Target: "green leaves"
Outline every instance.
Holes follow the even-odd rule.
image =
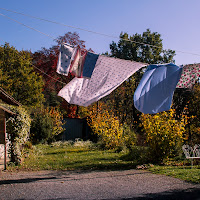
[[[40,76],[34,72],[34,69],[31,65],[32,61],[31,59],[30,52],[26,51],[19,51],[12,47],[7,43],[5,43],[5,45],[0,47],[0,86],[4,89],[10,94],[18,101],[24,105],[29,106],[37,106],[41,104],[44,100],[44,97],[42,93],[43,86],[44,84],[41,76]]]
[[[30,131],[31,119],[29,114],[25,108],[21,106],[12,106],[5,104],[1,104],[6,108],[7,108],[17,114],[12,116],[8,119],[7,124],[7,129],[8,137],[10,141],[9,153],[10,153],[11,162],[13,162],[16,164],[20,164],[22,159],[22,152],[23,146],[27,140],[28,140]]]
[[[173,62],[173,58],[175,54],[175,51],[169,50],[163,50],[161,35],[156,32],[151,33],[150,29],[147,29],[142,35],[137,33],[130,36],[126,33],[121,33],[120,35],[120,39],[117,45],[114,41],[110,44],[111,56],[112,56],[128,60],[130,60],[147,63],[149,64],[164,63]],[[130,41],[125,41],[127,40],[132,40]]]

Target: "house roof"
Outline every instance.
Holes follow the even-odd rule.
[[[0,99],[2,99],[5,103],[13,105],[21,106],[21,104],[10,95],[7,93],[0,87]]]
[[[13,112],[6,108],[2,106],[0,106],[0,110],[1,109],[8,113],[12,115],[13,115],[17,114]]]

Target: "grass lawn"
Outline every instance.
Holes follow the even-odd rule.
[[[128,169],[135,168],[138,162],[134,161],[126,161],[120,159],[125,153],[123,152],[117,153],[113,150],[98,150],[97,148],[84,146],[60,145],[62,146],[42,145],[35,146],[35,150],[28,153],[21,166],[17,167],[20,169],[39,170],[107,170]]]
[[[200,183],[200,165],[196,166],[192,166],[194,167],[192,169],[191,166],[154,166],[148,169],[151,171],[151,172],[159,174],[163,174],[169,176],[170,176],[184,180],[190,182],[196,183]]]
[[[135,169],[137,165],[143,164],[136,160],[131,161],[127,159],[127,152],[116,152],[113,150],[100,150],[81,141],[79,145],[71,145],[63,143],[51,145],[36,145],[33,150],[29,150],[25,153],[25,157],[23,162],[21,166],[15,167],[12,166],[8,167],[8,170],[16,170],[14,169],[23,170],[116,170]],[[152,167],[148,168],[151,172],[170,176],[191,182],[196,183],[200,183],[200,165],[193,166],[192,170],[190,166],[164,166],[148,165]]]

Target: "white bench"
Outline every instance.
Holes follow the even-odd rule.
[[[191,159],[191,164],[193,167],[193,159],[200,159],[200,146],[199,144],[195,144],[195,145],[192,149],[192,147],[188,145],[184,145],[183,144],[182,149],[185,155],[186,159]]]

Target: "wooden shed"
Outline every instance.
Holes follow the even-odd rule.
[[[75,141],[77,138],[85,140],[91,139],[91,130],[87,123],[87,122],[86,118],[78,119],[80,118],[64,118],[64,122],[63,128],[65,128],[65,130],[62,134],[62,140],[70,140]]]
[[[6,169],[6,156],[7,158],[6,152],[7,152],[6,148],[7,144],[6,135],[6,118],[10,116],[11,115],[15,115],[15,113],[6,108],[2,105],[0,105],[0,145],[4,144],[4,169]],[[0,87],[0,103],[12,105],[19,106],[22,105],[17,101],[10,95],[7,93]]]

